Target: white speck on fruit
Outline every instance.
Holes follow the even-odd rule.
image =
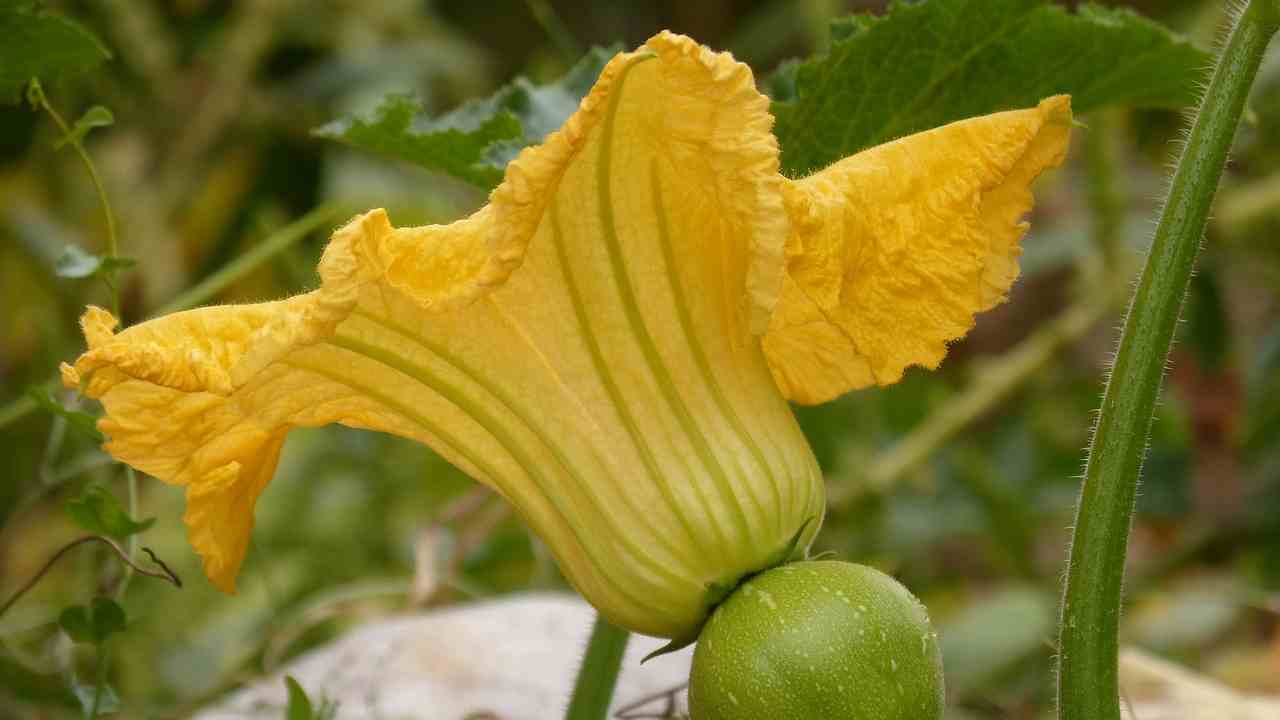
[[[895,658],[891,658],[890,661],[892,671],[896,672],[898,668],[898,665]]]
[[[862,604],[861,603],[858,607],[859,612],[864,613],[868,612],[868,610],[866,606]]]
[[[778,607],[771,593],[762,589],[756,588],[749,584],[743,586],[743,594],[748,597],[758,595],[763,603],[771,610],[777,610]]]
[[[736,706],[740,705],[739,701],[733,693],[729,691],[728,696],[731,702]]]

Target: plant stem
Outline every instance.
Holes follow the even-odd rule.
[[[1059,719],[1064,720],[1118,720],[1120,716],[1118,679],[1118,628],[1127,541],[1139,474],[1167,356],[1210,208],[1250,88],[1270,38],[1280,25],[1280,8],[1274,0],[1253,1],[1240,14],[1216,66],[1173,177],[1153,242],[1127,317],[1091,446],[1076,520],[1061,617],[1058,686]]]
[[[128,509],[129,517],[135,521],[138,517],[138,484],[136,472],[131,466],[125,465],[127,490]],[[114,593],[114,599],[118,602],[122,601],[134,575],[134,569],[133,562],[125,563],[124,574]],[[135,561],[138,547],[138,532],[128,535],[127,546],[127,551],[130,561]]]
[[[273,233],[247,253],[237,258],[210,275],[202,281],[156,311],[153,315],[157,316],[191,308],[210,300],[227,287],[332,220],[339,210],[333,205],[321,205],[300,218]]]
[[[1125,214],[1125,195],[1120,186],[1122,179],[1118,168],[1119,142],[1118,132],[1122,114],[1117,108],[1098,112],[1090,116],[1088,132],[1085,139],[1084,152],[1087,167],[1088,201],[1092,217],[1092,240],[1100,255],[1101,274],[1115,272],[1121,260]]]
[[[109,655],[108,644],[105,640],[96,648],[97,654],[97,665],[94,690],[90,707],[87,714],[88,720],[94,720],[98,718],[103,689],[106,684],[106,676],[109,669]]]
[[[0,409],[0,430],[13,423],[17,422],[37,409],[37,404],[28,395],[24,394],[12,402]]]
[[[141,575],[165,580],[179,588],[183,587],[180,578],[164,563],[157,558],[148,548],[144,548],[160,570],[149,569],[136,565],[133,560],[117,542],[103,535],[88,535],[72,540],[57,550],[43,566],[0,607],[0,618],[41,580],[56,563],[72,549],[91,542],[99,542],[108,545],[123,562]]]
[[[62,134],[64,141],[71,146],[81,160],[89,175],[103,210],[107,231],[107,242],[106,257],[115,259],[118,255],[118,244],[115,219],[105,188],[91,158],[80,140],[72,134],[71,129],[62,117],[49,103],[39,83],[33,83],[29,95],[37,105],[49,115]],[[113,314],[118,318],[120,314],[119,290],[110,273],[104,273],[103,278],[111,293]]]
[[[575,63],[583,54],[582,48],[575,39],[572,33],[548,0],[526,0],[526,6],[536,21],[542,28],[558,51],[569,65]]]
[[[1055,359],[1063,349],[1084,335],[1112,308],[1115,294],[1110,286],[1079,300],[1005,354],[984,363],[969,386],[930,414],[929,418],[899,442],[875,457],[864,475],[865,481],[857,488],[848,483],[828,487],[828,508],[836,513],[845,510],[865,492],[883,493],[925,462],[938,450],[1013,394],[1022,384]]]
[[[573,695],[565,716],[566,720],[604,720],[608,713],[624,653],[629,637],[629,632],[613,625],[602,618],[597,617],[577,679]]]

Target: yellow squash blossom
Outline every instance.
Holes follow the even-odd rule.
[[[1052,97],[1037,107],[964,121],[870,149],[799,181],[782,177],[769,107],[747,66],[665,31],[634,52],[616,55],[567,124],[513,161],[483,209],[450,225],[395,228],[382,209],[359,215],[334,233],[319,265],[320,289],[278,302],[199,309],[165,316],[114,334],[115,318],[91,307],[82,320],[89,350],[63,372],[65,383],[103,401],[108,452],[146,473],[187,488],[186,525],[212,582],[231,592],[249,541],[255,501],[273,474],[284,439],[291,428],[337,423],[388,432],[422,442],[507,499],[548,544],[570,582],[614,624],[655,636],[690,638],[724,588],[808,545],[825,510],[823,478],[786,402],[815,403],[867,385],[893,383],[910,364],[934,367],[980,311],[1000,302],[1014,278],[1031,180],[1064,156],[1070,125],[1069,99]]]

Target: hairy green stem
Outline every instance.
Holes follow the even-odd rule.
[[[608,712],[627,643],[629,639],[629,632],[613,625],[604,619],[597,617],[577,679],[573,695],[565,716],[566,720],[604,720]]]
[[[1210,208],[1251,85],[1271,36],[1280,25],[1280,3],[1253,1],[1240,14],[1214,70],[1173,177],[1153,242],[1125,323],[1116,359],[1108,380],[1091,447],[1076,519],[1061,616],[1058,690],[1059,720],[1120,720],[1118,673],[1118,629],[1126,550],[1137,484],[1163,371]]]

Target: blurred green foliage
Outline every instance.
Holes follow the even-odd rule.
[[[125,473],[75,428],[89,408],[54,383],[55,369],[83,347],[75,320],[86,303],[109,304],[109,290],[92,275],[106,248],[106,229],[93,187],[48,120],[24,107],[0,107],[0,398],[0,453],[7,471],[0,487],[0,600],[5,600],[83,528],[136,538],[187,580],[183,588],[135,577],[119,601],[130,622],[110,637],[109,682],[128,716],[181,716],[372,615],[526,589],[564,586],[544,551],[500,503],[421,445],[342,428],[295,431],[258,509],[253,544],[237,596],[223,596],[208,585],[184,537],[182,492],[143,477],[132,509]],[[1081,463],[1120,311],[1104,288],[1127,283],[1143,243],[1180,117],[1171,109],[1115,112],[1105,124],[1085,115],[1069,166],[1042,181],[1020,280],[1008,304],[984,316],[937,373],[913,371],[896,387],[860,392],[798,414],[831,484],[832,507],[817,548],[891,571],[925,600],[941,627],[957,712],[971,718],[1043,718],[1051,709],[1052,616]],[[102,69],[45,85],[50,102],[69,118],[102,105],[116,121],[84,136],[118,214],[121,252],[138,263],[119,271],[124,321],[139,322],[324,202],[346,213],[385,205],[399,224],[447,221],[478,207],[484,192],[462,181],[313,137],[312,130],[338,117],[368,117],[387,93],[411,93],[431,117],[492,93],[519,76],[550,83],[574,65],[571,47],[518,0],[482,2],[110,1],[49,3],[115,52]],[[1280,647],[1280,257],[1280,164],[1280,62],[1267,64],[1222,191],[1155,427],[1133,536],[1127,638],[1255,691],[1280,691],[1275,655]],[[77,649],[58,623],[67,607],[91,608],[121,585],[123,570],[110,551],[91,543],[63,559],[0,620],[0,716],[72,717],[95,685],[97,654]],[[766,78],[782,61],[827,49],[829,19],[881,3],[762,0],[700,2],[551,2],[576,46],[635,45],[664,26],[734,52]],[[275,298],[312,285],[324,229],[282,243],[271,258],[218,294],[218,303]],[[1063,339],[998,396],[982,399],[1005,359],[1064,313],[1091,299],[1097,306],[1083,330]],[[1207,48],[1224,9],[1210,0],[1131,3]],[[888,465],[885,457],[976,396],[985,404],[911,463]],[[1081,148],[1109,141],[1119,202],[1109,211],[1091,201],[1099,178]],[[1107,255],[1100,229],[1110,211],[1119,253]],[[138,535],[129,524],[144,517],[157,520]],[[525,124],[522,143],[544,131]]]

